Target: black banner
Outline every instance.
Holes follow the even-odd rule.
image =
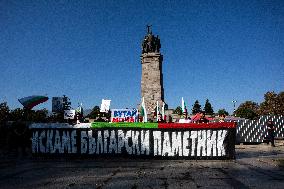
[[[47,129],[43,128],[32,128],[32,152],[34,156],[41,155],[58,155],[93,156],[120,156],[161,158],[172,159],[235,159],[235,128],[211,129],[126,129],[120,129],[116,128],[104,129],[69,129],[51,128]]]

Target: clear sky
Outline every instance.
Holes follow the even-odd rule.
[[[252,100],[259,103],[263,100],[263,95],[268,91],[281,92],[284,88],[284,1],[245,0],[241,1],[233,0],[213,1],[196,0],[176,1],[162,0],[149,1],[85,0],[17,0],[0,0],[0,68],[1,72],[0,93],[0,101],[7,101],[11,108],[22,107],[16,99],[31,95],[48,95],[48,97],[67,95],[75,108],[80,101],[85,108],[91,108],[95,105],[100,105],[102,98],[112,99],[111,108],[117,108],[136,107],[140,100],[141,62],[140,64],[141,42],[146,32],[146,24],[152,24],[153,33],[160,36],[161,42],[161,52],[164,56],[163,69],[164,78],[165,100],[171,109],[181,104],[181,96],[185,99],[187,105],[191,107],[196,99],[203,105],[209,99],[215,111],[223,107],[231,113],[233,106],[232,100],[237,100],[238,104],[247,100]],[[37,107],[51,109],[51,99],[50,101]]]

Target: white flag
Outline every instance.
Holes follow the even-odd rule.
[[[108,112],[110,107],[110,104],[111,100],[108,100],[102,99],[101,107],[100,108],[100,112]]]
[[[158,122],[160,111],[159,106],[159,102],[157,100],[156,112],[157,110],[156,119],[157,117],[157,122]]]
[[[165,103],[163,101],[162,112],[162,119],[165,119]]]
[[[186,112],[185,111],[185,103],[183,97],[182,98],[182,103],[181,101],[182,105],[182,113]]]
[[[140,115],[143,116],[143,122],[147,122],[147,113],[144,100],[144,96],[142,99],[142,101]]]

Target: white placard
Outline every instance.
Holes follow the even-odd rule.
[[[75,117],[75,110],[65,110],[64,113],[64,119],[74,119]]]

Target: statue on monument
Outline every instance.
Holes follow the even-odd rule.
[[[142,53],[148,53],[152,52],[159,53],[160,51],[161,46],[159,37],[157,34],[156,38],[152,33],[151,29],[151,25],[147,25],[146,28],[147,26],[147,34],[144,38],[143,42],[142,43]]]

